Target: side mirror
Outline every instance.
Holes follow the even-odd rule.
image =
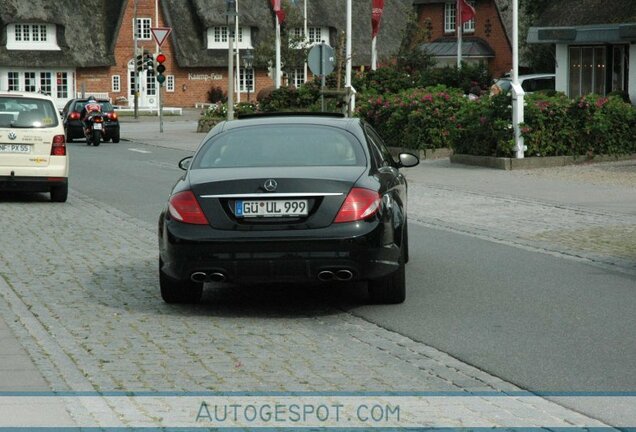
[[[413,167],[419,164],[419,162],[420,162],[418,157],[410,153],[400,153],[399,156],[399,163],[400,167],[404,167],[408,168]]]
[[[187,171],[189,168],[192,162],[193,158],[193,156],[188,156],[179,161],[178,165],[181,170]]]

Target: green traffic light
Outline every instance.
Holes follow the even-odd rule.
[[[157,80],[159,84],[163,84],[165,80],[165,76],[160,74],[156,76],[156,80]]]

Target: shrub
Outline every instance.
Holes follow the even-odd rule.
[[[212,87],[207,93],[208,102],[215,104],[219,102],[223,103],[227,102],[227,94],[221,89],[222,88],[218,86],[216,87]]]

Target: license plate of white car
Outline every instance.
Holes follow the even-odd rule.
[[[307,200],[237,200],[235,204],[235,213],[237,217],[290,217],[307,216],[308,212],[308,205]]]
[[[94,130],[102,130],[102,124],[100,123],[95,123],[93,126]]]
[[[31,146],[29,145],[17,144],[0,144],[0,153],[30,153],[31,151]]]

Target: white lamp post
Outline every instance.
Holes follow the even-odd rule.
[[[236,9],[236,4],[235,0],[226,0],[226,20],[228,35],[228,72],[227,79],[228,83],[227,100],[227,120],[233,120],[234,116],[234,58],[233,53],[234,39],[233,35],[234,31],[230,26],[230,17],[234,18],[237,16]]]

